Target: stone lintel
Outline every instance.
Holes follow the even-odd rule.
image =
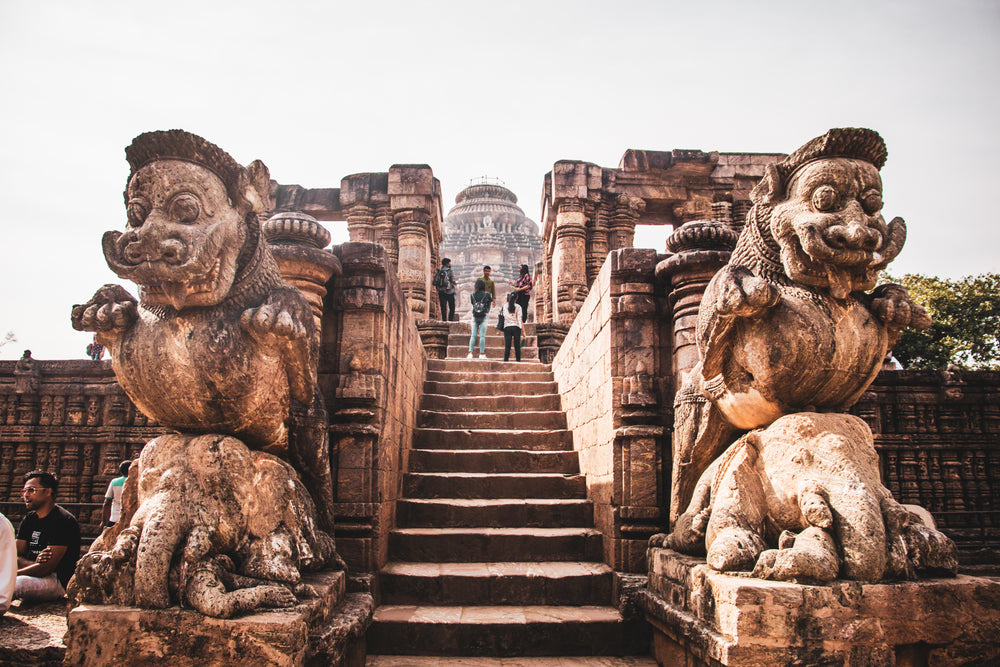
[[[388,194],[393,197],[401,195],[420,195],[431,197],[440,193],[440,186],[429,165],[423,164],[398,164],[391,166],[388,175]]]
[[[666,549],[649,549],[649,587],[637,597],[637,603],[654,627],[656,658],[665,664],[756,665],[803,664],[873,665],[878,664],[987,664],[1000,658],[1000,582],[991,579],[963,576],[952,578],[872,584],[841,580],[827,586],[813,586],[721,574],[709,568],[702,559],[681,555]]]
[[[108,665],[146,665],[167,662],[175,667],[211,664],[246,664],[303,665],[312,659],[310,635],[319,636],[330,623],[338,624],[338,608],[345,596],[346,576],[344,572],[322,572],[305,575],[302,579],[316,590],[318,597],[306,600],[292,608],[261,612],[231,619],[210,618],[194,610],[176,608],[146,609],[108,605],[83,605],[72,610],[68,615],[67,664]],[[365,623],[364,614],[351,613],[361,625]]]
[[[551,198],[554,206],[558,208],[559,203],[565,199],[588,199],[592,193],[601,191],[603,184],[603,168],[593,163],[577,161],[564,160],[554,163],[551,175]]]
[[[388,182],[389,174],[385,172],[377,172],[375,173],[363,173],[348,175],[342,179],[340,191],[340,207],[345,211],[353,205],[361,203],[389,203]]]
[[[308,214],[319,221],[346,221],[346,212],[342,206],[342,193],[340,188],[306,188],[299,185],[293,185],[275,184],[272,189],[273,207],[275,211],[296,211]]]

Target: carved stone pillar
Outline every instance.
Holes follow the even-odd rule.
[[[398,240],[397,227],[393,217],[390,205],[386,203],[384,204],[377,204],[375,210],[375,224],[376,242],[385,248],[387,258],[394,267],[398,265]]]
[[[612,214],[612,208],[609,202],[602,200],[600,204],[595,207],[595,215],[589,216],[592,221],[588,229],[586,265],[588,286],[593,284],[609,252],[609,220]]]
[[[544,258],[536,264],[535,271],[535,286],[534,290],[535,298],[535,319],[537,323],[547,322],[551,322],[551,288],[549,279],[550,267],[550,263],[546,257],[542,257]]]
[[[609,251],[633,247],[635,227],[637,220],[646,207],[644,199],[621,193],[616,199],[609,232]]]
[[[556,222],[555,239],[550,278],[552,282],[552,321],[568,325],[572,323],[588,293],[586,267],[586,219],[583,202],[578,198],[565,199],[559,204]]]
[[[430,247],[428,229],[430,217],[426,211],[411,209],[395,212],[394,218],[398,229],[399,255],[397,269],[401,285],[411,310],[417,318],[430,318],[428,293],[430,285]]]
[[[695,335],[698,312],[702,297],[710,279],[728,261],[737,239],[735,232],[725,223],[704,220],[691,222],[680,226],[667,240],[667,249],[675,254],[656,265],[656,277],[662,281],[669,281],[670,301],[672,305],[674,386],[680,387],[687,372],[697,364],[699,358]]]
[[[289,212],[275,215],[263,225],[263,232],[272,253],[278,265],[285,283],[300,290],[310,304],[316,326],[316,336],[320,334],[322,323],[323,299],[327,292],[326,285],[332,276],[341,274],[340,260],[333,254],[324,249],[331,239],[331,233],[310,216],[301,213]],[[370,233],[372,228],[368,226],[366,233]],[[351,208],[362,208],[360,204]],[[352,241],[356,240],[352,231]]]
[[[375,227],[375,211],[373,206],[366,202],[359,202],[349,207],[346,213],[349,234],[351,242],[376,242]]]

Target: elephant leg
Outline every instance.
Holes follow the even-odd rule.
[[[860,483],[849,486],[834,493],[827,493],[834,520],[834,534],[842,552],[842,576],[847,579],[871,582],[881,581],[886,572],[888,562],[886,532],[880,502],[881,498],[874,489]]]
[[[752,570],[766,545],[763,537],[764,521],[766,514],[765,495],[759,472],[756,467],[757,456],[756,451],[745,439],[735,444],[721,463],[721,473],[714,489],[714,500],[706,532],[707,562],[713,568],[722,572]]]
[[[137,548],[134,587],[136,604],[143,607],[158,608],[165,608],[171,605],[168,581],[171,562],[175,551],[187,529],[186,521],[180,516],[164,507],[145,522]]]

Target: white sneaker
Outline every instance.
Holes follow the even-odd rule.
[[[487,357],[485,353],[481,354],[480,354],[478,358],[481,359],[486,359]]]
[[[473,357],[473,353],[471,352],[469,352],[466,357],[468,359],[472,359]]]

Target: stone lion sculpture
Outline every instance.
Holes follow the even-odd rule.
[[[899,252],[907,236],[903,219],[883,220],[880,171],[888,155],[880,135],[868,129],[830,129],[769,168],[751,195],[754,204],[729,263],[712,278],[701,303],[697,328],[700,360],[677,395],[670,514],[673,533],[653,537],[650,543],[689,553],[707,553],[709,565],[721,571],[750,570],[766,578],[829,581],[839,576],[876,582],[886,576],[913,576],[918,569],[955,570],[954,544],[896,503],[881,482],[871,433],[859,419],[841,414],[857,400],[878,374],[883,358],[906,326],[925,328],[931,320],[899,285],[876,285],[878,275]],[[765,550],[768,545],[785,547],[781,551]]]
[[[341,564],[332,546],[332,490],[325,411],[315,386],[318,335],[308,302],[298,290],[283,284],[276,264],[264,241],[257,215],[264,210],[271,185],[266,167],[257,160],[245,169],[220,148],[198,136],[178,130],[141,134],[125,151],[131,170],[125,195],[128,220],[125,232],[106,232],[102,245],[109,268],[140,286],[138,301],[119,285],[104,285],[88,303],[73,307],[72,322],[75,329],[96,332],[96,340],[108,348],[118,382],[140,410],[160,424],[183,434],[150,442],[138,462],[140,506],[110,551],[119,561],[128,553],[137,581],[135,603],[162,608],[171,602],[168,579],[175,575],[178,552],[183,563],[226,563],[235,568],[226,576],[292,582],[286,567]],[[212,467],[209,459],[176,455],[179,451],[200,452],[209,433],[226,436],[224,452],[209,448],[212,456],[241,465]],[[275,458],[262,458],[261,451],[288,459],[301,476],[313,503],[289,501],[289,485],[300,484]],[[252,565],[251,550],[283,555],[281,576]],[[223,584],[217,579],[204,595],[187,593],[205,613],[228,606],[210,601]],[[313,537],[289,541],[286,534],[304,531]],[[294,597],[270,596],[270,602],[294,603]],[[219,485],[228,490],[242,489],[219,498]],[[97,556],[81,565],[105,563]],[[78,570],[79,582],[94,581]]]

